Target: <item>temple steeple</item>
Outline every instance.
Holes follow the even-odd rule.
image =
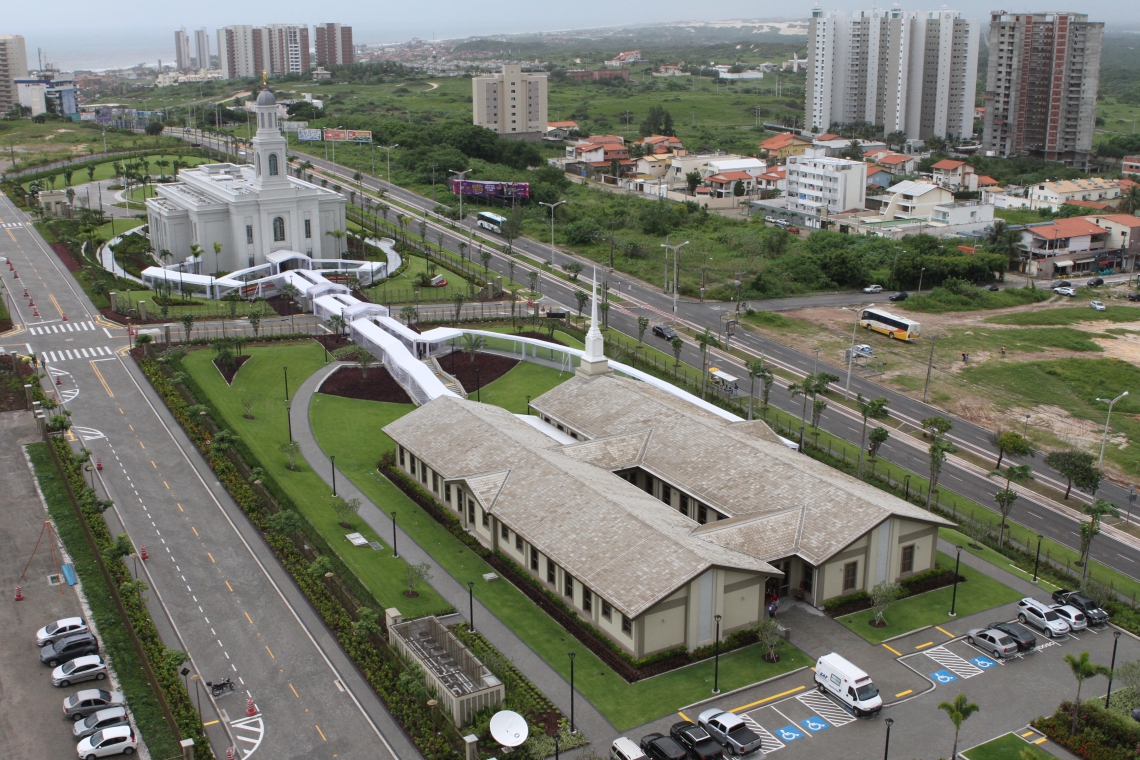
[[[257,98],[255,110],[257,117],[257,131],[251,142],[254,154],[255,188],[259,190],[278,187],[288,188],[287,142],[279,128],[277,103],[275,97],[268,87],[264,87]]]
[[[591,317],[591,323],[585,339],[585,353],[577,370],[577,374],[588,377],[611,373],[609,365],[604,353],[604,338],[599,328],[598,311],[597,274],[595,266],[593,274]]]

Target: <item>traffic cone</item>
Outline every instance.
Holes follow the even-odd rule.
[[[24,294],[23,294],[26,299],[27,297],[28,299],[29,295],[27,290],[25,286],[24,290]]]
[[[247,700],[246,713],[247,716],[253,716],[257,714],[257,709],[252,698]]]
[[[14,274],[13,275],[13,279],[19,279],[19,277],[18,272],[15,272],[15,270],[13,270]]]
[[[147,560],[149,556],[146,550],[145,546],[140,546],[140,559]]]
[[[56,385],[59,386],[63,383],[61,383],[61,378],[57,376],[55,382]]]
[[[24,596],[20,587],[21,586],[15,586],[15,594],[14,601],[22,601],[24,598]]]
[[[226,748],[226,760],[235,760],[235,751],[233,747]]]
[[[11,261],[9,261],[9,271],[14,271],[14,267]]]
[[[35,317],[39,317],[38,308],[36,308],[32,307],[34,308],[33,315]]]
[[[66,315],[67,314],[62,314],[62,321],[67,323],[68,319]]]
[[[104,468],[103,467],[101,463],[101,458],[97,457],[96,462],[96,469],[100,471]]]
[[[29,298],[29,307],[35,307],[34,300],[34,299]]]

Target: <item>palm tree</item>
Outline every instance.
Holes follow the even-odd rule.
[[[698,335],[696,339],[700,346],[702,357],[702,381],[701,385],[702,395],[704,399],[706,385],[708,361],[707,361],[709,345],[713,343],[715,339],[712,335],[710,329],[706,328],[704,332]]]
[[[981,709],[976,703],[971,703],[964,694],[959,693],[952,702],[943,702],[938,705],[938,709],[945,711],[955,726],[955,733],[953,751],[949,760],[957,760],[957,750],[959,734],[961,726],[969,717]],[[1071,656],[1066,654],[1066,659]]]
[[[1070,734],[1075,733],[1079,714],[1081,689],[1085,680],[1099,675],[1107,677],[1111,677],[1111,671],[1109,667],[1091,662],[1088,651],[1083,651],[1078,657],[1070,653],[1065,654],[1063,659],[1070,666],[1072,673],[1078,684],[1077,694],[1073,706],[1073,716],[1070,730]]]
[[[416,307],[412,305],[406,305],[401,310],[400,315],[408,326],[418,317],[418,311]]]
[[[474,362],[476,352],[482,349],[484,345],[483,337],[468,333],[464,333],[462,339],[464,349],[470,356],[470,361]]]
[[[215,254],[215,273],[220,272],[219,263],[219,257],[223,247],[222,243],[214,241],[213,247]]]
[[[368,351],[362,348],[357,353],[356,363],[361,370],[362,376],[362,380],[366,380],[368,368],[376,363],[376,357]]]
[[[1090,522],[1082,525],[1082,541],[1085,545],[1083,561],[1082,583],[1087,576],[1091,555],[1091,542],[1099,533],[1102,520],[1106,516],[1120,517],[1119,511],[1115,505],[1102,499],[1095,499],[1093,503],[1085,505],[1082,511],[1086,515],[1090,517]]]
[[[751,383],[750,387],[749,402],[749,414],[748,418],[751,422],[753,418],[753,405],[755,389],[755,384],[757,377],[762,377],[766,373],[771,376],[771,370],[766,369],[763,356],[759,359],[751,362],[746,362],[745,366],[748,371]]]
[[[890,401],[883,396],[872,400],[864,399],[861,394],[857,394],[856,405],[860,412],[863,420],[858,465],[858,473],[861,478],[862,471],[868,419],[884,419],[889,416],[888,405]]]
[[[455,322],[458,323],[460,318],[462,306],[466,299],[463,293],[457,293],[453,295],[452,300],[455,306]]]
[[[1011,229],[1006,221],[1002,219],[996,219],[985,237],[985,244],[995,253],[1003,255],[1010,260],[1019,259],[1023,253],[1021,231]]]
[[[1120,211],[1130,214],[1135,214],[1140,208],[1140,186],[1133,184],[1128,187],[1122,194],[1119,206]]]
[[[335,253],[339,259],[341,251],[339,241],[345,238],[346,234],[345,230],[333,229],[325,233],[333,237],[336,242],[335,245]]]
[[[334,314],[326,319],[326,325],[329,329],[333,330],[335,335],[339,337],[346,324],[344,317],[338,314]]]

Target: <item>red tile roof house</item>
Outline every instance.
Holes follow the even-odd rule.
[[[645,146],[646,154],[661,153],[666,153],[683,147],[682,141],[674,136],[657,135],[653,135],[636,140],[636,144]]]
[[[974,172],[974,168],[965,162],[951,159],[944,159],[932,165],[933,177],[935,184],[953,190],[964,190],[977,191],[977,176]]]
[[[1115,204],[1094,201],[1080,200],[1074,200],[1070,199],[1065,201],[1063,205],[1068,206],[1076,206],[1106,213],[1117,210]]]
[[[1107,230],[1109,234],[1106,239],[1107,249],[1119,251],[1121,255],[1120,270],[1130,272],[1135,271],[1136,258],[1140,255],[1140,217],[1127,214],[1110,214],[1102,216],[1090,216],[1085,219]]]
[[[893,175],[904,175],[913,173],[917,167],[918,162],[917,157],[913,156],[894,153],[890,153],[876,157],[876,163],[883,167]]]
[[[706,178],[713,195],[718,198],[733,197],[737,182],[742,185],[745,193],[750,193],[754,186],[754,178],[745,171],[731,171],[713,175]]]
[[[1039,277],[1070,276],[1080,273],[1098,271],[1097,256],[1107,250],[1108,230],[1082,217],[1054,220],[1056,221],[1028,225],[1022,229],[1022,243],[1029,256],[1026,274]]]
[[[757,179],[758,186],[763,190],[778,190],[782,191],[786,189],[786,176],[787,172],[786,167],[779,165],[771,168],[763,174],[759,175]]]

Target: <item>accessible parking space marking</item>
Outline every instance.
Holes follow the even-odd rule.
[[[928,657],[956,676],[965,679],[973,677],[982,673],[982,669],[942,646],[939,646],[922,652]],[[936,678],[940,682],[947,683],[950,681],[942,681]]]
[[[812,692],[795,698],[808,709],[834,726],[839,727],[855,721],[855,717],[845,709],[837,704],[827,696],[818,692]]]

